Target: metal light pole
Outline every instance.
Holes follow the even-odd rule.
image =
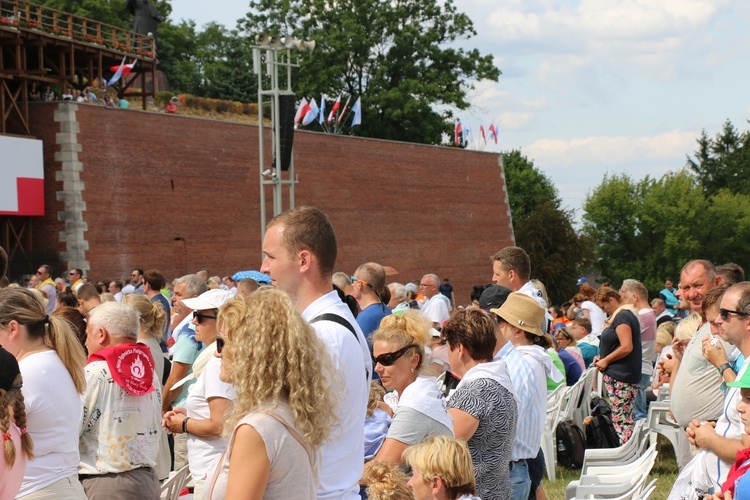
[[[261,242],[265,235],[267,219],[266,212],[266,186],[272,186],[274,216],[283,212],[283,186],[287,184],[289,191],[289,209],[294,208],[295,204],[294,195],[295,179],[293,153],[288,171],[282,171],[281,142],[281,122],[279,96],[294,96],[291,87],[291,69],[299,66],[298,62],[292,62],[292,49],[312,52],[315,42],[304,42],[287,38],[283,39],[276,35],[261,34],[256,37],[257,46],[253,46],[254,64],[254,71],[257,76],[258,84],[259,154]],[[273,156],[275,160],[272,168],[266,168],[264,145],[264,107],[270,105],[271,109]],[[279,86],[279,73],[286,71],[285,87]],[[283,172],[288,172],[284,178]]]

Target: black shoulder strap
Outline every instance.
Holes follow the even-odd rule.
[[[320,321],[330,321],[338,324],[346,328],[353,334],[355,339],[359,345],[361,345],[360,341],[355,329],[350,322],[345,319],[341,316],[331,313],[324,313],[312,319],[309,323],[314,323]],[[369,380],[370,373],[369,369],[365,368],[366,379],[367,377]]]
[[[331,321],[336,323],[348,329],[354,336],[358,343],[360,342],[356,331],[352,325],[345,319],[343,317],[336,314],[328,313],[324,313],[312,319],[309,323],[314,323],[320,321]]]

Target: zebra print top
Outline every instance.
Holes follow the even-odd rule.
[[[504,499],[511,499],[511,485],[509,475],[509,463],[511,459],[511,448],[516,433],[517,417],[517,406],[512,394],[498,382],[488,379],[479,379],[470,382],[455,391],[450,398],[447,406],[466,412],[479,420],[479,424],[474,434],[467,442],[472,458],[477,486],[477,493],[483,500]]]

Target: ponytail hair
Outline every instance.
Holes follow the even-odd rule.
[[[164,309],[159,302],[153,302],[142,294],[129,294],[124,296],[122,302],[134,309],[138,313],[140,322],[140,331],[147,334],[151,338],[161,342],[167,318]]]
[[[84,392],[86,385],[84,371],[86,360],[86,354],[71,326],[70,322],[59,316],[47,316],[45,311],[41,304],[28,289],[20,288],[6,288],[0,289],[0,326],[4,326],[13,320],[25,327],[27,340],[43,340],[45,344],[55,350],[63,364],[67,369],[79,395]]]
[[[13,383],[15,388],[7,390],[0,389],[0,432],[3,436],[3,448],[6,462],[8,467],[12,467],[15,462],[17,452],[12,440],[4,437],[9,433],[11,424],[9,408],[10,406],[13,410],[15,425],[21,430],[21,441],[22,449],[28,459],[34,458],[33,449],[33,442],[26,428],[26,413],[23,396],[20,390],[22,382],[21,374],[18,374]]]

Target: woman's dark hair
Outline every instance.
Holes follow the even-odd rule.
[[[69,321],[82,346],[85,348],[86,334],[86,321],[84,317],[77,308],[68,306],[61,306],[54,310],[52,314],[54,316],[58,316],[64,318]]]
[[[72,292],[62,292],[57,295],[57,300],[60,304],[60,306],[65,306],[75,308],[79,305],[76,296]]]
[[[490,316],[479,309],[472,308],[459,311],[444,323],[440,334],[445,340],[451,350],[455,350],[459,344],[463,346],[473,360],[482,362],[492,360],[496,344],[495,328],[496,324]]]

